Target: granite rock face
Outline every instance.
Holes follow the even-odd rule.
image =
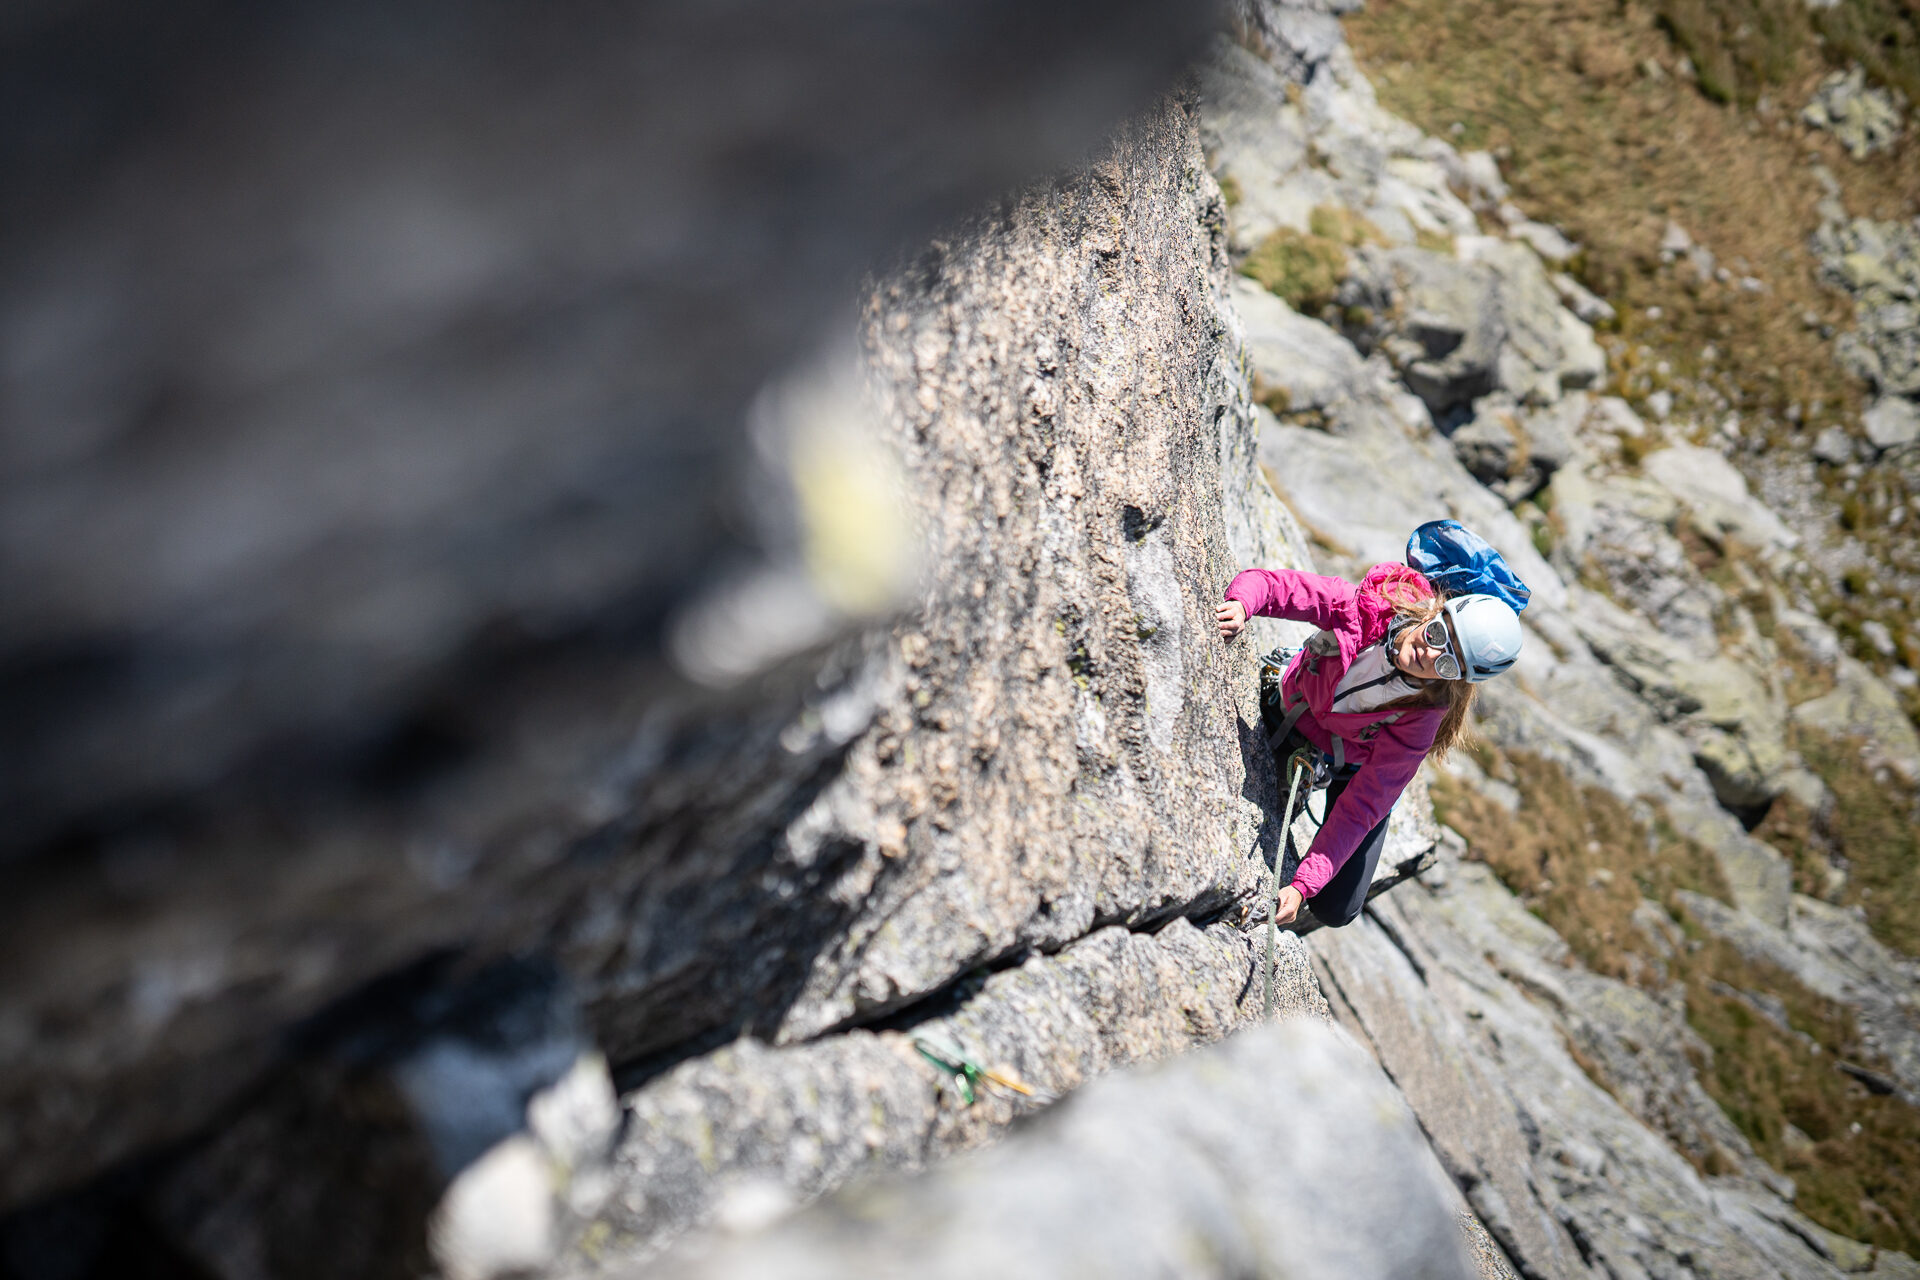
[[[687,1062],[628,1095],[629,1131],[614,1154],[616,1193],[561,1266],[614,1269],[771,1186],[788,1202],[816,1195],[863,1171],[919,1163],[990,1136],[1029,1105],[994,1088],[972,1109],[941,1104],[937,1074],[912,1049],[918,1035],[1056,1095],[1109,1068],[1222,1036],[1260,1011],[1252,945],[1240,932],[1277,842],[1274,766],[1255,730],[1253,662],[1279,623],[1225,648],[1212,627],[1213,602],[1243,564],[1304,562],[1303,541],[1256,469],[1251,412],[1227,290],[1220,198],[1197,149],[1190,104],[1172,100],[1125,130],[1090,167],[1022,195],[882,279],[867,302],[865,336],[884,416],[894,427],[927,570],[916,606],[886,634],[874,707],[815,806],[783,839],[792,847],[825,827],[848,853],[831,897],[846,909],[778,1017],[747,1042]],[[1298,942],[1283,948],[1282,1008],[1299,1012],[1321,1006]],[[678,1008],[675,987],[640,970],[613,1001],[631,1010],[655,992]],[[680,952],[712,960],[711,941]]]
[[[419,6],[201,6],[164,22],[139,6],[98,0],[10,20],[4,72],[18,106],[0,126],[8,242],[0,261],[2,549],[8,606],[0,623],[0,823],[6,886],[0,1202],[15,1206],[205,1124],[280,1061],[285,1030],[366,984],[443,953],[536,951],[621,869],[669,891],[648,860],[705,837],[758,868],[842,761],[863,673],[904,659],[818,655],[857,616],[894,606],[888,583],[841,572],[866,547],[902,544],[898,527],[857,516],[872,495],[818,492],[806,475],[857,472],[784,430],[769,383],[849,325],[858,280],[877,262],[1020,183],[1073,161],[1163,89],[1206,32],[1208,14],[1176,5],[1128,3],[1082,31],[1074,6],[969,4],[903,21],[888,5],[655,7],[560,24]],[[787,585],[761,661],[812,653],[724,696],[691,685],[662,652],[703,590],[757,574]],[[798,974],[776,958],[800,940],[778,926],[707,995],[722,1025]],[[568,924],[566,947],[633,950],[625,975],[674,972],[644,920],[617,941]],[[620,1053],[673,1043],[703,1028],[646,1015],[648,1029],[607,1027]],[[741,865],[735,938],[779,892]],[[846,847],[823,838],[807,856],[809,887],[839,868]]]

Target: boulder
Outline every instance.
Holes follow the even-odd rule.
[[[1853,439],[1845,429],[1837,425],[1830,425],[1819,433],[1810,449],[1811,456],[1818,461],[1833,466],[1840,466],[1852,461],[1854,457]]]
[[[1731,732],[1708,724],[1691,735],[1695,759],[1723,804],[1736,813],[1751,814],[1764,813],[1767,803],[1786,789],[1788,768],[1792,758],[1776,723],[1761,727],[1742,724],[1740,732]]]
[[[1920,783],[1920,740],[1897,695],[1864,664],[1850,657],[1840,656],[1836,670],[1836,685],[1829,693],[1794,706],[1790,714],[1795,722],[1822,732],[1860,740],[1864,755],[1871,764],[1896,769],[1908,784]]]
[[[1862,421],[1867,439],[1878,450],[1883,452],[1904,447],[1920,439],[1920,411],[1911,400],[1896,396],[1882,396],[1864,413]]]
[[[1538,254],[1528,245],[1479,236],[1460,238],[1457,250],[1463,259],[1488,264],[1498,276],[1500,304],[1507,331],[1508,361],[1502,376],[1502,387],[1518,398],[1543,405],[1558,400],[1563,390],[1593,387],[1605,376],[1605,358],[1587,325],[1563,306]]]
[[[1361,249],[1353,280],[1342,291],[1341,302],[1368,309],[1379,319],[1362,343],[1378,347],[1390,357],[1408,386],[1437,418],[1488,394],[1498,383],[1498,361],[1508,337],[1496,273],[1487,267],[1412,248],[1385,250]]]
[[[1475,403],[1474,418],[1449,436],[1455,453],[1467,470],[1512,506],[1538,493],[1575,454],[1575,441],[1568,426],[1579,421],[1586,408],[1582,398],[1571,397],[1545,409],[1528,410],[1503,393],[1495,393]]]
[[[1616,310],[1607,302],[1588,290],[1570,275],[1563,273],[1554,273],[1549,280],[1564,305],[1580,320],[1590,325],[1600,324],[1613,321],[1617,316]]]
[[[1357,332],[1362,348],[1383,350],[1438,419],[1496,389],[1531,406],[1554,404],[1566,390],[1593,386],[1605,373],[1605,358],[1587,326],[1563,306],[1536,253],[1524,245],[1471,235],[1459,237],[1457,258],[1418,248],[1364,249],[1357,253],[1353,277],[1342,290],[1339,301],[1374,317]]]
[[[1897,89],[1866,85],[1864,68],[1856,65],[1846,70],[1833,72],[1820,82],[1801,117],[1810,126],[1831,132],[1856,160],[1892,147],[1901,135],[1905,102]]]
[[[1770,508],[1749,492],[1744,478],[1720,452],[1688,444],[1673,444],[1647,455],[1641,463],[1643,473],[1688,505],[1697,528],[1712,537],[1731,536],[1754,548],[1771,552],[1788,551],[1798,546],[1799,540]]]
[[[920,1180],[851,1190],[761,1234],[701,1242],[661,1261],[656,1274],[681,1280],[746,1275],[800,1279],[913,1274],[945,1279],[981,1275],[1045,1278],[1067,1275],[1316,1278],[1331,1280],[1468,1280],[1480,1274],[1468,1257],[1449,1202],[1451,1190],[1434,1167],[1412,1114],[1368,1056],[1339,1031],[1308,1021],[1255,1030],[1157,1069],[1101,1081],[1006,1144],[949,1163]],[[1313,1213],[1276,1213],[1276,1206],[1306,1204]]]
[[[1326,324],[1293,311],[1284,301],[1243,276],[1234,276],[1230,298],[1241,319],[1243,339],[1254,379],[1261,388],[1282,393],[1284,411],[1291,413],[1324,412],[1338,400],[1351,394],[1364,374],[1364,363],[1352,345]]]

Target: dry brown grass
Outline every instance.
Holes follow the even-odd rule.
[[[1920,78],[1913,0],[1850,0],[1826,18],[1811,17],[1799,0],[1375,0],[1346,24],[1357,53],[1385,103],[1434,134],[1500,154],[1516,200],[1530,215],[1558,224],[1585,247],[1578,273],[1621,311],[1615,332],[1606,335],[1613,391],[1640,403],[1656,389],[1672,391],[1677,414],[1714,424],[1731,411],[1775,446],[1859,416],[1865,391],[1835,362],[1831,335],[1851,327],[1851,302],[1819,282],[1807,242],[1822,192],[1808,161],[1821,160],[1841,180],[1850,213],[1890,219],[1920,212],[1920,142],[1910,136],[1895,155],[1857,164],[1827,135],[1803,126],[1797,112],[1830,64],[1811,25],[1817,21],[1857,33],[1825,47],[1839,61],[1877,28],[1883,63],[1902,77]],[[1701,279],[1685,259],[1663,264],[1658,243],[1670,218],[1707,246],[1736,280]],[[1680,74],[1683,50],[1703,69],[1702,84]],[[1740,289],[1739,276],[1763,281],[1764,293]]]
[[[1794,746],[1836,796],[1831,812],[1817,817],[1790,803],[1775,806],[1756,834],[1788,853],[1797,867],[1821,872],[1820,896],[1824,897],[1824,869],[1814,866],[1813,858],[1836,857],[1847,870],[1847,881],[1837,900],[1863,908],[1870,928],[1881,942],[1910,956],[1920,956],[1920,803],[1894,776],[1878,777],[1863,764],[1856,744],[1801,729],[1794,734]]]
[[[1850,1237],[1910,1252],[1920,1247],[1920,1167],[1909,1155],[1920,1148],[1920,1112],[1892,1097],[1876,1095],[1836,1067],[1840,1060],[1874,1066],[1849,1009],[1817,996],[1784,971],[1745,958],[1689,917],[1675,891],[1684,888],[1726,899],[1726,887],[1711,852],[1679,836],[1657,817],[1650,827],[1607,791],[1579,786],[1551,761],[1481,745],[1473,755],[1484,770],[1515,785],[1523,799],[1518,815],[1442,776],[1432,793],[1442,819],[1466,836],[1471,851],[1566,941],[1579,964],[1650,989],[1679,981],[1686,992],[1688,1022],[1712,1051],[1695,1063],[1703,1086],[1764,1159],[1796,1179],[1798,1207],[1821,1224]],[[1631,919],[1643,896],[1664,908],[1686,937],[1678,948],[1655,941]],[[1704,1172],[1723,1172],[1724,1160],[1711,1151],[1693,1156]],[[1785,1026],[1765,1014],[1756,995],[1775,999]],[[1606,1088],[1586,1054],[1575,1061]]]
[[[1810,10],[1799,0],[1374,0],[1346,25],[1356,52],[1387,106],[1464,148],[1493,148],[1525,212],[1560,226],[1584,246],[1575,273],[1619,309],[1619,321],[1600,337],[1609,354],[1609,390],[1645,408],[1653,391],[1669,391],[1675,417],[1706,432],[1733,414],[1759,454],[1741,460],[1755,476],[1775,449],[1798,457],[1825,426],[1856,424],[1870,393],[1835,360],[1834,339],[1855,323],[1850,298],[1821,283],[1807,240],[1818,224],[1816,161],[1838,178],[1849,214],[1887,220],[1920,215],[1920,127],[1891,152],[1857,163],[1827,134],[1804,126],[1798,112],[1825,73],[1855,60],[1920,101],[1920,0],[1842,0],[1835,9]],[[1881,463],[1855,479],[1824,468],[1818,480],[1838,526],[1866,550],[1874,566],[1852,582],[1810,583],[1816,606],[1858,657],[1884,672],[1890,661],[1867,643],[1862,624],[1875,619],[1891,629],[1905,665],[1920,667],[1920,540],[1884,518],[1897,505],[1920,511],[1920,492],[1895,466]],[[1709,248],[1732,281],[1701,277],[1686,258],[1663,263],[1658,242],[1671,219]],[[1660,441],[1651,436],[1622,446],[1629,466]],[[1919,686],[1901,693],[1909,715],[1920,726]],[[1762,283],[1760,293],[1739,286],[1746,275]],[[1694,80],[1682,73],[1685,59],[1700,69]]]
[[[1838,1068],[1837,1062],[1869,1060],[1850,1012],[1813,994],[1783,971],[1745,959],[1686,920],[1691,946],[1684,965],[1688,1022],[1713,1051],[1710,1061],[1696,1063],[1703,1085],[1764,1160],[1796,1180],[1795,1206],[1815,1221],[1848,1237],[1911,1253],[1920,1245],[1920,1168],[1911,1157],[1920,1147],[1920,1112],[1893,1096],[1877,1095]],[[1786,1012],[1786,1028],[1726,988],[1778,997]]]
[[[1727,900],[1730,895],[1712,853],[1666,829],[1648,830],[1619,799],[1599,788],[1577,786],[1557,764],[1527,753],[1501,753],[1483,744],[1476,757],[1519,789],[1525,802],[1518,819],[1494,802],[1441,776],[1432,789],[1439,818],[1467,837],[1473,857],[1485,861],[1526,906],[1552,926],[1589,970],[1636,983],[1661,970],[1660,948],[1631,919],[1643,897],[1666,906],[1680,888]]]

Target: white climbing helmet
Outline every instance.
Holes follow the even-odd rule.
[[[1458,654],[1465,679],[1471,682],[1482,682],[1507,670],[1516,659],[1521,649],[1523,634],[1516,612],[1500,599],[1488,594],[1469,594],[1447,600],[1444,608],[1452,623],[1460,650]]]

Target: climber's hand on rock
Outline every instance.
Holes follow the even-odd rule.
[[[1224,640],[1231,641],[1246,625],[1246,615],[1244,607],[1239,601],[1228,600],[1216,609],[1216,617],[1220,633]]]
[[[1278,925],[1290,924],[1295,920],[1304,902],[1303,894],[1291,884],[1281,889],[1277,897],[1275,920]]]

